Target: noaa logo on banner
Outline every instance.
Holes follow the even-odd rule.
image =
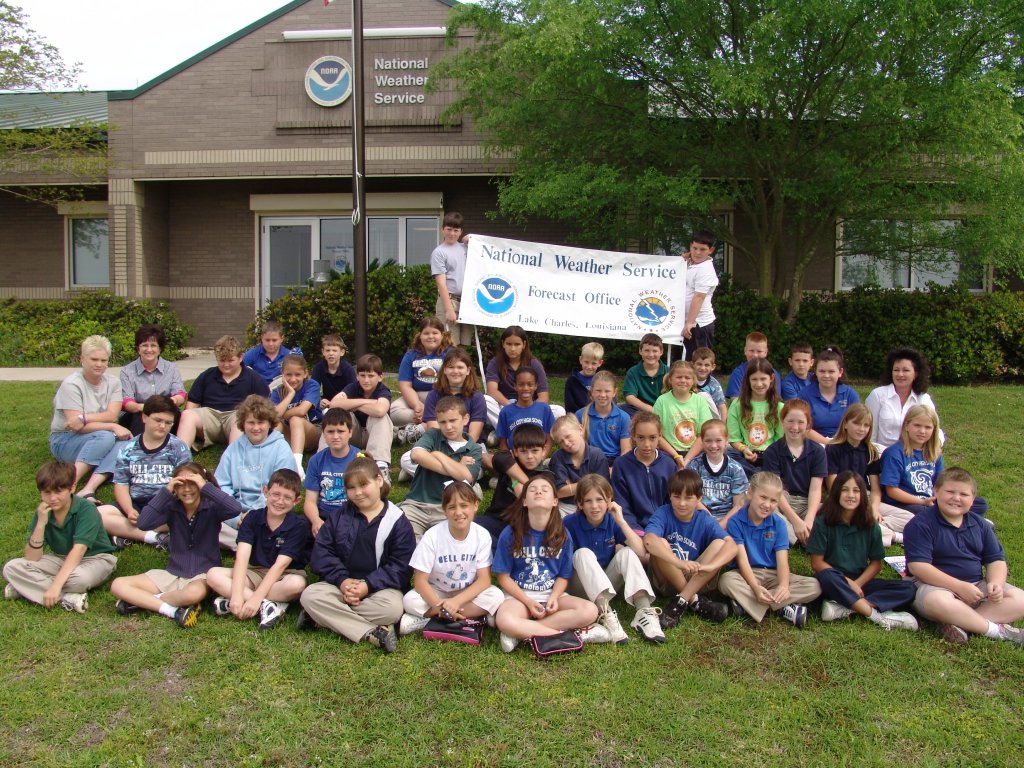
[[[317,104],[324,107],[334,107],[343,103],[351,95],[353,78],[351,68],[345,60],[337,56],[330,55],[319,58],[310,65],[305,74],[305,90],[310,99]]]
[[[475,295],[476,302],[481,311],[489,315],[498,316],[506,314],[514,308],[517,297],[515,287],[505,279],[497,276],[490,276],[482,279],[478,285]]]
[[[661,291],[653,290],[646,290],[639,293],[630,303],[628,309],[628,314],[631,324],[637,329],[646,332],[656,332],[669,327],[675,322],[677,314],[674,300],[667,294]]]

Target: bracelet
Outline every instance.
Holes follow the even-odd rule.
[[[81,421],[84,427],[87,423],[87,417],[85,413],[84,412],[78,416]]]
[[[29,547],[33,549],[42,549],[43,547],[43,541],[38,544],[33,543],[31,539],[29,539],[28,542]]]

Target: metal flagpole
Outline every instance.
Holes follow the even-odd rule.
[[[352,220],[354,231],[354,312],[355,353],[357,357],[368,352],[367,282],[365,185],[364,102],[365,84],[363,62],[363,0],[352,0],[353,90],[353,205]]]

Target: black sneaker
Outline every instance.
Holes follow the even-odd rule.
[[[696,599],[686,606],[688,611],[706,620],[718,623],[724,622],[728,617],[729,613],[729,609],[727,605],[723,603],[711,600],[698,594]]]
[[[397,637],[392,626],[379,626],[368,632],[365,638],[368,642],[381,650],[386,654],[394,653],[397,649]]]
[[[687,603],[682,597],[677,596],[667,603],[662,609],[660,620],[660,625],[663,630],[674,628],[679,622],[682,615],[687,609]]]
[[[115,604],[115,610],[117,614],[125,616],[140,612],[143,610],[139,607],[131,604],[122,599],[118,599]]]
[[[300,609],[296,621],[295,628],[299,631],[312,631],[317,629],[320,627],[317,623],[304,609]]]
[[[197,605],[178,607],[173,618],[176,624],[182,628],[194,628],[198,622],[198,618],[201,608]]]
[[[117,536],[111,536],[111,543],[119,550],[124,550],[133,543],[132,540],[123,537]]]

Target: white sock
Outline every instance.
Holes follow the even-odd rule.
[[[163,602],[162,601],[158,612],[162,615],[173,619],[178,607]]]
[[[302,472],[302,463],[303,455],[300,451],[300,453],[293,453],[298,469],[298,471]]]
[[[638,592],[633,597],[633,604],[636,610],[650,609],[651,605],[651,598],[646,593]]]
[[[868,619],[873,622],[881,625],[885,620],[881,613],[876,608],[872,608],[872,612]]]
[[[153,531],[146,531],[144,534],[144,542],[147,544],[155,544],[158,540],[158,536],[157,532]]]
[[[610,601],[611,597],[607,591],[600,594],[595,600],[596,605],[602,613],[606,612],[610,607]]]
[[[994,623],[990,621],[987,629],[985,633],[985,636],[991,639],[1001,639],[1000,628],[999,624]]]

